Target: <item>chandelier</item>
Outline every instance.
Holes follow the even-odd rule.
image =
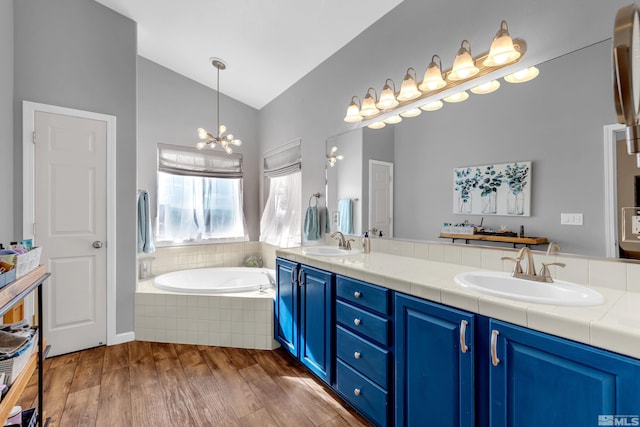
[[[211,58],[212,64],[217,70],[217,83],[216,87],[217,109],[217,133],[215,136],[203,128],[197,128],[198,136],[201,140],[195,145],[199,150],[207,147],[214,149],[218,143],[229,155],[233,152],[232,145],[237,146],[241,146],[241,140],[234,138],[233,133],[225,134],[227,130],[226,126],[220,124],[220,93],[219,89],[220,71],[226,69],[226,63],[222,60],[218,58]]]

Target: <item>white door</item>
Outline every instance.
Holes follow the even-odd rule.
[[[52,274],[47,286],[43,286],[43,307],[44,335],[52,347],[50,355],[62,354],[101,345],[106,343],[106,267],[107,257],[104,245],[107,231],[106,202],[106,175],[107,123],[103,121],[35,111],[35,242],[43,247],[42,260]]]
[[[381,230],[384,237],[393,237],[393,163],[385,162],[374,160],[369,160],[369,228]]]

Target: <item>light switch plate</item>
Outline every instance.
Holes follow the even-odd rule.
[[[561,213],[561,225],[571,225],[582,226],[583,224],[583,214],[581,213]]]
[[[622,242],[629,243],[640,243],[640,207],[624,207],[622,210]]]

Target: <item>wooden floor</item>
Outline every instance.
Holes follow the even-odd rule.
[[[44,403],[45,415],[51,418],[50,426],[269,426],[365,426],[370,425],[347,407],[331,392],[303,369],[301,365],[282,350],[268,351],[142,342],[132,342],[115,346],[97,348],[47,359],[44,370]],[[19,404],[24,407],[33,407],[37,399],[37,379],[34,375]]]

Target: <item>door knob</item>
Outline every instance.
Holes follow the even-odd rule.
[[[99,241],[97,240],[92,243],[93,248],[99,249],[103,247],[104,245],[105,244],[101,241]]]

